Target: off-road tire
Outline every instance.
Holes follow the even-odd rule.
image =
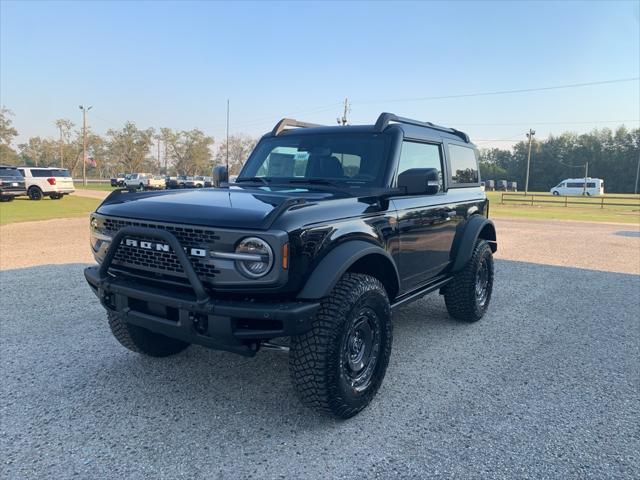
[[[28,197],[32,200],[40,201],[43,197],[43,193],[42,190],[38,187],[37,186],[33,186],[29,188],[28,193]]]
[[[476,241],[472,255],[462,271],[456,274],[451,282],[447,284],[444,290],[445,303],[450,316],[460,321],[473,322],[480,320],[486,311],[490,302],[492,292],[494,275],[494,266],[492,253],[489,243],[485,240],[480,239]],[[483,267],[483,262],[486,262],[488,276],[484,301],[478,298],[476,287],[479,273]]]
[[[312,323],[311,331],[291,338],[289,361],[290,377],[297,395],[306,406],[330,413],[341,418],[352,417],[365,408],[376,394],[385,376],[392,346],[392,326],[389,302],[386,291],[380,281],[370,275],[347,273],[338,282],[329,296],[322,300],[320,309]],[[369,372],[368,381],[358,390],[352,386],[352,380],[344,373],[349,363],[345,355],[349,350],[348,340],[353,339],[354,327],[362,318],[375,325],[372,337],[378,341],[377,350],[371,348],[369,352],[376,352],[375,363],[371,360],[374,356],[369,356],[364,371]]]
[[[179,353],[188,347],[190,344],[186,342],[168,337],[137,326],[126,323],[117,312],[107,311],[108,321],[112,333],[121,345],[134,352],[154,357],[165,357]]]

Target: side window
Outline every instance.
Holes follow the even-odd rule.
[[[443,175],[440,145],[420,143],[408,141],[404,141],[402,145],[398,173],[399,174],[411,169],[418,168],[433,168],[438,169],[441,192],[443,189]]]
[[[449,147],[449,153],[451,168],[453,187],[456,184],[477,184],[479,181],[478,168],[475,151],[471,148],[450,144]]]

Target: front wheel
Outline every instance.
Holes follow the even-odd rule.
[[[392,347],[392,326],[389,302],[386,291],[380,281],[368,275],[347,273],[338,282],[329,296],[324,299],[309,332],[292,338],[289,356],[289,367],[291,379],[298,396],[305,405],[330,413],[341,418],[348,418],[357,414],[369,404],[377,392],[384,378]]]
[[[558,191],[554,191],[551,193],[555,196],[559,196],[559,192]]]
[[[3,202],[12,202],[14,199],[14,197],[12,196],[0,196],[0,201]]]
[[[479,239],[476,243],[471,257],[463,269],[454,276],[453,280],[445,286],[444,291],[445,304],[450,315],[455,319],[468,322],[474,322],[480,320],[486,311],[491,299],[494,277],[494,265],[492,253],[489,243],[485,240]]]
[[[153,357],[165,357],[179,353],[187,348],[191,344],[156,333],[138,326],[127,323],[119,314],[107,310],[108,322],[113,335],[120,344],[131,351]]]

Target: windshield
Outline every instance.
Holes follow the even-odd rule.
[[[346,186],[381,186],[385,170],[389,139],[388,135],[369,133],[362,134],[344,133],[316,135],[289,135],[267,139],[260,142],[237,178],[237,183],[254,179],[258,181],[281,184],[292,183],[318,183],[322,181],[333,184],[342,184]]]

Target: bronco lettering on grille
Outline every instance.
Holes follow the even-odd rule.
[[[125,245],[139,248],[147,250],[152,250],[162,252],[170,252],[170,246],[167,244],[145,241],[139,241],[128,237],[125,241]],[[184,251],[188,254],[193,256],[202,257],[206,257],[208,252],[204,249],[196,248],[186,248],[185,246]]]

